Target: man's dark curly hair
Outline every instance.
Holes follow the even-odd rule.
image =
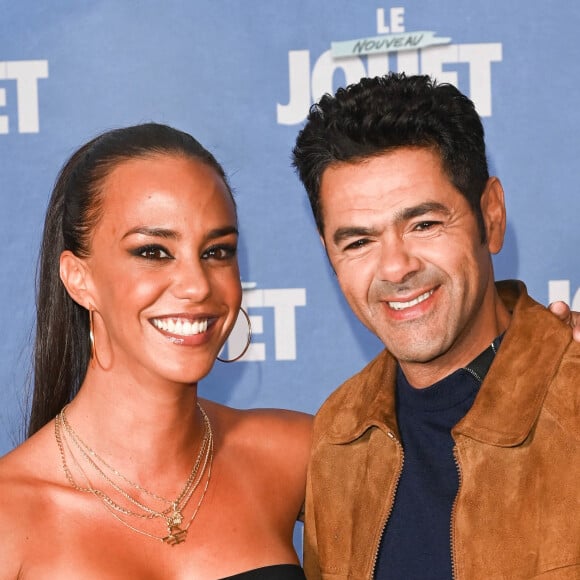
[[[319,194],[322,174],[329,166],[345,162],[354,163],[403,147],[431,148],[439,154],[445,171],[453,185],[468,201],[477,219],[484,243],[485,232],[480,204],[480,199],[489,177],[482,124],[472,101],[451,84],[439,84],[427,76],[407,76],[403,73],[390,73],[383,77],[366,78],[345,88],[340,88],[334,96],[326,94],[311,108],[305,125],[298,135],[293,152],[293,163],[307,192],[318,230],[322,235],[324,226]]]

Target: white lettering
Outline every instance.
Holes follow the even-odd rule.
[[[421,53],[421,73],[429,75],[433,77],[439,82],[452,84],[458,86],[458,75],[456,71],[443,71],[443,65],[447,63],[455,63],[458,59],[458,45],[447,45],[434,47]]]
[[[227,347],[227,355],[223,355],[223,348],[220,354],[221,358],[231,359],[237,356],[243,351],[247,344],[248,332],[247,323],[243,315],[239,315],[236,323],[226,343]],[[256,342],[254,339],[249,346],[244,356],[239,359],[241,361],[261,361],[265,360],[265,344]],[[252,332],[253,337],[263,333],[263,316],[249,315]],[[248,307],[244,302],[243,306],[247,311]]]
[[[334,61],[330,49],[321,55],[315,64],[312,73],[312,97],[316,102],[326,93],[334,93],[334,76],[337,70],[342,70],[344,77],[344,83],[339,84],[346,85],[356,82],[366,75],[365,66],[360,57],[346,58]],[[303,119],[306,117],[303,112]]]
[[[297,288],[295,289],[280,289],[264,290],[264,306],[274,308],[275,353],[276,360],[296,360],[296,332],[295,309],[297,307],[306,305],[306,292],[304,288]]]
[[[375,54],[371,54],[367,56],[367,75],[370,77],[381,76],[385,74],[389,69],[389,53],[377,53]]]
[[[0,115],[0,134],[9,134],[9,121],[8,116],[4,115]],[[0,107],[6,107],[6,91],[4,88],[0,88]]]
[[[274,336],[274,356],[276,360],[296,360],[296,325],[295,308],[306,305],[306,288],[274,289],[258,289],[250,288],[244,290],[243,305],[249,312],[254,308],[273,308]],[[243,316],[239,316],[236,324],[227,342],[228,358],[232,358],[244,350],[247,340],[247,326]],[[246,353],[240,360],[245,361],[266,361],[266,344],[253,340]],[[250,317],[253,338],[264,332],[264,317],[251,313]]]
[[[376,13],[377,29],[378,34],[384,34],[405,32],[404,21],[404,7],[395,7],[390,9],[390,25],[385,24],[385,10],[382,8],[378,8]]]
[[[391,20],[391,29],[393,33],[405,32],[404,19],[404,12],[405,12],[403,7],[395,7],[390,9]]]
[[[487,117],[492,115],[491,78],[491,62],[502,62],[502,47],[501,43],[486,43],[484,44],[470,44],[458,45],[459,49],[458,62],[468,62],[470,67],[469,80],[469,91],[470,97],[476,105],[479,115]]]
[[[310,54],[308,50],[301,50],[299,51],[290,51],[288,56],[289,66],[289,101],[287,105],[283,105],[277,104],[277,123],[283,125],[290,125],[301,123],[305,118],[311,103],[310,80]]]
[[[23,133],[39,133],[39,125],[38,79],[48,78],[48,60],[33,60],[31,61],[6,61],[0,62],[0,79],[16,80],[18,121],[18,132]],[[0,133],[8,133],[9,127],[7,116],[3,115],[0,118]],[[0,106],[6,106],[6,96],[5,89],[2,89],[3,95],[0,99]]]
[[[404,72],[408,75],[415,75],[419,74],[419,50],[408,50],[410,51],[399,52],[396,56],[397,61],[397,65],[396,72]]]
[[[366,76],[372,77],[386,74],[390,69],[390,58],[394,58],[396,63],[395,71],[410,74],[428,74],[435,77],[439,82],[448,82],[458,86],[460,80],[458,71],[448,70],[450,64],[465,63],[469,65],[468,72],[469,96],[474,102],[480,116],[485,117],[492,115],[491,63],[502,61],[502,43],[483,43],[477,44],[434,46],[419,50],[409,50],[380,54],[334,59],[330,50],[323,52],[314,64],[310,73],[310,51],[289,51],[289,89],[290,99],[288,105],[277,105],[277,120],[279,124],[297,124],[303,122],[313,101],[317,101],[323,94],[335,92],[335,73],[340,70],[344,76],[344,82],[340,82],[339,86],[351,84]]]
[[[469,95],[474,102],[480,116],[491,116],[492,112],[491,95],[491,62],[502,61],[502,45],[497,43],[483,44],[452,45],[435,47],[427,51],[423,51],[421,57],[421,71],[436,78],[440,82],[446,82],[458,86],[458,76],[456,71],[443,71],[443,64],[463,62],[469,63]]]

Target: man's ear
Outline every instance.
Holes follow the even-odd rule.
[[[74,301],[89,310],[89,305],[93,303],[88,288],[88,283],[89,274],[88,267],[85,261],[75,255],[70,250],[66,250],[61,253],[60,260],[60,277],[68,293]]]
[[[506,227],[506,214],[503,188],[499,179],[495,177],[491,177],[487,183],[480,202],[486,233],[487,245],[490,253],[496,254],[502,249]]]

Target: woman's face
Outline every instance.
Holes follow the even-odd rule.
[[[89,257],[86,261],[91,298],[95,309],[95,335],[99,360],[107,367],[125,370],[131,376],[148,379],[157,378],[179,383],[195,383],[209,372],[236,319],[241,301],[241,288],[236,254],[238,233],[235,208],[224,182],[212,168],[198,161],[179,156],[159,155],[122,162],[105,179],[102,190],[103,200],[101,217],[93,233]]]

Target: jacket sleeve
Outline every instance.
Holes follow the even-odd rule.
[[[303,559],[305,574],[308,580],[322,580],[319,558],[313,505],[312,486],[310,475],[308,473],[306,491],[306,497],[304,511],[304,548]]]

